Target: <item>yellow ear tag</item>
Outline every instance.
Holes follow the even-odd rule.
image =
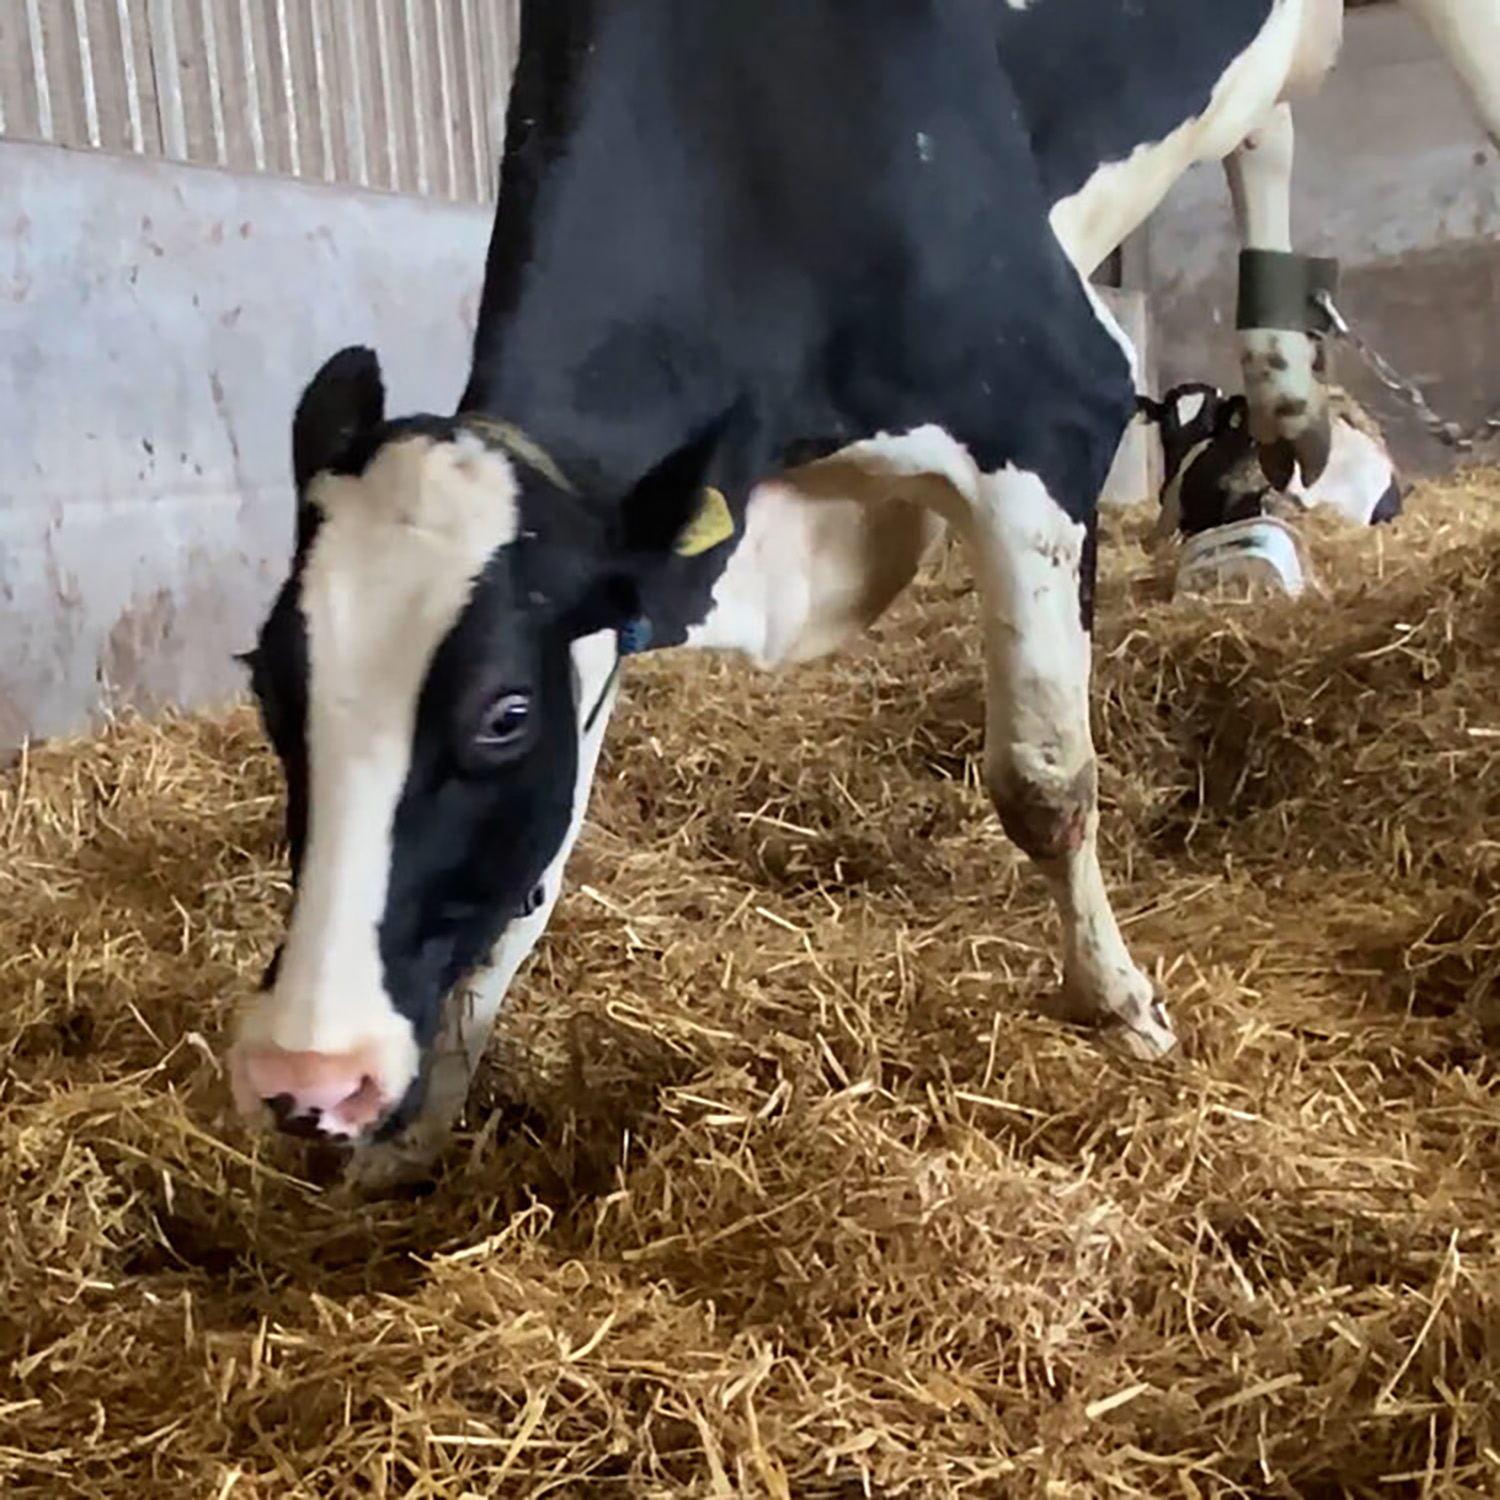
[[[734,535],[734,522],[728,503],[723,493],[715,488],[705,488],[698,510],[679,536],[674,550],[677,556],[687,558],[700,556]]]

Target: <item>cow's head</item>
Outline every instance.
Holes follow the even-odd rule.
[[[1213,385],[1193,381],[1173,388],[1158,402],[1145,397],[1138,398],[1139,411],[1160,428],[1163,454],[1163,477],[1159,533],[1180,531],[1188,536],[1262,513],[1270,485],[1261,468],[1251,430],[1248,403],[1243,395],[1227,396]]]
[[[243,1015],[230,1064],[237,1100],[246,1111],[268,1104],[285,1129],[354,1139],[397,1126],[419,1105],[423,1062],[437,1035],[448,991],[486,957],[505,925],[528,913],[570,826],[582,723],[602,685],[576,682],[571,648],[575,640],[626,624],[693,510],[710,444],[688,444],[625,494],[591,500],[575,492],[546,455],[500,425],[425,417],[388,422],[378,361],[370,350],[348,349],[330,359],[305,391],[294,420],[293,446],[298,512],[296,558],[251,654],[253,690],[284,772],[294,895],[288,928],[256,1001]]]
[[[1213,438],[1218,427],[1220,410],[1225,398],[1223,392],[1215,385],[1203,382],[1187,382],[1172,388],[1158,401],[1144,395],[1137,398],[1139,411],[1159,429],[1163,455],[1163,484],[1170,483],[1196,448]]]

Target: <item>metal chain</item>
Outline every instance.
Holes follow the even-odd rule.
[[[1433,409],[1422,392],[1414,383],[1403,378],[1393,366],[1358,335],[1340,312],[1327,290],[1314,294],[1314,300],[1327,317],[1335,335],[1350,344],[1381,384],[1412,407],[1425,428],[1435,439],[1458,451],[1469,452],[1479,443],[1500,434],[1500,416],[1488,418],[1467,432],[1456,422],[1444,420]]]

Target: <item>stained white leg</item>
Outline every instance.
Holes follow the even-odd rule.
[[[615,660],[614,636],[595,636],[574,645],[581,724],[599,706],[591,727],[582,730],[571,823],[560,848],[542,879],[542,901],[534,912],[510,924],[497,943],[486,966],[450,998],[444,1023],[431,1055],[421,1112],[395,1139],[361,1146],[353,1154],[345,1178],[360,1190],[381,1190],[427,1174],[443,1151],[465,1107],[473,1079],[514,978],[543,935],[561,893],[565,867],[585,821],[590,792],[616,694],[613,683],[606,689]]]
[[[1036,475],[1011,469],[982,477],[964,529],[971,543],[984,620],[986,667],[986,782],[1006,833],[1034,860],[1050,882],[1062,921],[1064,940],[1064,1008],[1069,1017],[1110,1028],[1135,1056],[1156,1058],[1172,1048],[1176,1037],[1151,983],[1133,962],[1113,914],[1098,861],[1097,776],[1089,719],[1090,639],[1082,619],[1079,590],[1085,528],[1067,517]]]
[[[1263,447],[1268,476],[1282,488],[1290,479],[1294,462],[1301,466],[1304,482],[1312,483],[1326,464],[1332,436],[1318,342],[1305,332],[1255,327],[1238,333],[1239,350],[1253,437]],[[1295,134],[1290,106],[1283,102],[1224,162],[1243,248],[1291,252],[1290,206]]]

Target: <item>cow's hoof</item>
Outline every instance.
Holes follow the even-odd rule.
[[[356,1147],[350,1156],[343,1175],[343,1188],[359,1196],[378,1196],[419,1192],[435,1184],[444,1152],[450,1138],[448,1131],[424,1130],[418,1123],[392,1140],[370,1143]]]
[[[1304,490],[1312,488],[1325,471],[1331,456],[1332,434],[1331,425],[1326,422],[1315,422],[1303,428],[1293,438],[1279,438],[1271,442],[1259,445],[1257,454],[1263,473],[1276,490],[1283,492],[1289,491],[1295,477],[1299,477]]]
[[[1178,1046],[1178,1039],[1161,999],[1154,995],[1141,1014],[1129,1019],[1122,1016],[1112,1016],[1103,1023],[1103,1034],[1108,1041],[1119,1046],[1132,1058],[1142,1061],[1154,1061],[1166,1057]]]
[[[1178,1040],[1160,993],[1146,977],[1138,973],[1120,977],[1123,981],[1115,993],[1100,993],[1098,989],[1072,980],[1065,982],[1054,1009],[1060,1019],[1095,1030],[1102,1038],[1136,1060],[1155,1061],[1175,1050]]]
[[[1240,356],[1252,436],[1256,442],[1261,469],[1272,486],[1285,491],[1299,473],[1303,487],[1311,487],[1324,472],[1331,456],[1332,423],[1325,380],[1324,344],[1307,334],[1280,330],[1250,329],[1239,333]]]

